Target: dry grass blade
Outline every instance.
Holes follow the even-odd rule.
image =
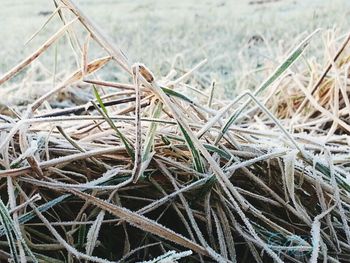
[[[91,202],[98,207],[105,210],[110,213],[123,219],[132,225],[141,229],[159,236],[168,240],[174,242],[199,253],[204,255],[208,255],[205,249],[199,245],[196,244],[186,238],[179,235],[172,231],[145,217],[141,216],[126,209],[116,206],[97,198],[82,192],[72,190],[71,193],[89,202]]]
[[[60,0],[66,7],[70,8],[73,13],[77,16],[80,21],[86,28],[90,33],[91,35],[118,63],[122,68],[131,73],[130,66],[128,60],[123,52],[112,44],[111,42],[97,27],[82,11],[73,1],[69,0]]]
[[[2,76],[0,79],[0,85],[1,85],[10,79],[17,74],[23,69],[36,59],[39,56],[47,50],[56,40],[60,38],[73,23],[77,21],[77,19],[73,20],[63,27],[55,34],[50,38],[37,50],[30,55],[20,63],[13,68]]]
[[[143,171],[142,170],[142,147],[141,114],[141,106],[140,101],[141,99],[139,79],[139,74],[142,74],[142,70],[143,66],[141,65],[134,65],[133,67],[132,65],[133,74],[133,78],[135,89],[136,100],[135,101],[135,145],[134,149],[135,149],[134,161],[133,176],[132,174],[133,179],[133,183],[136,183],[140,177]]]

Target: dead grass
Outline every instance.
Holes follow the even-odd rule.
[[[36,51],[0,78],[0,85],[6,83],[48,50],[63,36],[68,37],[79,66],[72,74],[50,75],[40,65],[35,72],[28,70],[24,76],[24,83],[30,74],[43,74],[40,83],[47,91],[27,105],[5,105],[1,111],[0,169],[1,187],[0,217],[1,225],[0,256],[2,260],[10,259],[16,262],[138,262],[174,262],[179,259],[185,262],[319,262],[347,262],[350,249],[349,210],[350,206],[349,165],[350,103],[348,97],[349,61],[348,36],[339,38],[333,31],[315,31],[298,44],[254,92],[242,92],[232,101],[217,99],[214,80],[210,92],[196,89],[196,84],[200,81],[195,74],[206,61],[199,62],[193,69],[183,72],[173,67],[165,78],[158,78],[142,63],[131,64],[128,58],[70,0],[58,0],[56,13],[65,25]],[[303,54],[312,40],[324,35],[325,67]],[[108,67],[123,74],[128,81],[122,83],[112,82],[98,77]],[[92,44],[101,47],[100,56],[92,58],[89,49]],[[10,94],[19,89],[15,84],[8,87]],[[191,97],[185,94],[189,90],[198,95]]]

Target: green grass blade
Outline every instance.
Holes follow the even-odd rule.
[[[156,131],[158,124],[154,122],[152,122],[147,133],[145,141],[144,153],[143,154],[142,160],[145,161],[148,159],[152,150],[152,148],[154,144],[154,140]],[[152,118],[159,118],[162,111],[163,105],[159,100],[155,106],[154,111],[152,115]]]
[[[178,123],[179,127],[185,138],[187,144],[191,153],[195,167],[196,171],[203,173],[205,172],[204,165],[203,165],[200,153],[196,148],[190,137],[186,131],[182,126],[180,123]]]
[[[58,197],[48,202],[43,204],[36,208],[42,213],[45,212],[51,208],[62,202],[66,200],[72,196],[71,194],[65,194],[63,195]],[[22,215],[18,218],[20,224],[24,224],[33,219],[36,217],[36,213],[33,211],[31,211],[27,213]],[[110,180],[98,183],[95,185],[107,185],[113,182],[119,183],[126,180],[130,178],[129,176],[122,176],[124,177],[114,178],[116,179],[112,178]],[[7,233],[6,232],[3,225],[0,225],[0,237]]]
[[[209,144],[204,143],[203,145],[209,152],[216,153],[222,158],[227,159],[225,160],[230,160],[232,156],[231,155],[231,154],[224,150],[217,147],[217,146]],[[161,138],[164,144],[169,145],[171,144],[170,138],[177,141],[184,142],[186,141],[184,139],[173,136],[168,136],[162,135]]]
[[[266,81],[254,92],[254,96],[258,95],[265,90],[284,74],[301,55],[308,45],[311,38],[315,33],[320,30],[316,30],[300,43],[287,57]],[[227,121],[222,129],[220,134],[216,142],[220,141],[220,140],[234,122],[249,104],[252,101],[249,98],[238,110],[233,113]]]
[[[93,86],[94,94],[101,108],[106,115],[108,115],[107,109],[106,108],[96,88],[94,84]]]
[[[127,139],[119,130],[115,125],[113,121],[109,116],[106,108],[102,101],[102,100],[98,92],[94,86],[94,92],[97,100],[100,106],[100,107],[97,106],[95,102],[91,101],[91,102],[95,107],[97,111],[101,114],[110,126],[110,127],[116,131],[117,135],[121,140],[125,147],[128,154],[133,161],[134,161],[135,156],[133,147],[132,146]]]
[[[77,247],[78,250],[82,250],[83,249],[86,237],[86,232],[87,234],[86,228],[86,224],[82,224],[79,228],[78,234]],[[82,222],[85,222],[86,220],[86,215],[85,213],[82,217]]]
[[[12,257],[13,262],[17,263],[18,262],[19,263],[20,261],[17,249],[16,240],[14,236],[13,235],[13,227],[9,221],[6,215],[7,213],[8,215],[8,211],[7,209],[3,203],[1,199],[0,201],[0,222],[4,229],[4,233],[5,233],[10,250],[10,253]]]
[[[38,262],[36,258],[25,242],[22,238],[20,233],[18,233],[13,221],[8,210],[0,198],[0,222],[4,229],[10,249],[10,252],[12,256],[12,260],[15,262],[21,262],[20,257],[17,250],[17,243],[20,242],[28,256],[32,259],[32,262]]]
[[[56,205],[67,199],[70,195],[69,194],[65,194],[65,195],[60,196],[42,205],[37,208],[39,212],[44,212]],[[29,212],[18,217],[20,218],[18,219],[20,224],[23,224],[27,222],[36,217],[36,213],[34,211],[30,211],[32,212]],[[0,235],[1,237],[4,233],[2,229],[0,227]]]
[[[326,178],[330,180],[331,176],[330,168],[323,164],[317,161],[316,161],[315,165],[315,169],[323,174]],[[350,185],[342,178],[340,174],[336,173],[335,174],[335,178],[338,185],[341,188],[349,193],[350,193]],[[312,166],[314,165],[313,157],[311,156],[304,155],[303,157],[308,164]]]
[[[166,94],[170,96],[175,97],[190,103],[190,104],[194,104],[194,101],[189,98],[186,96],[178,92],[173,90],[166,87],[161,87],[161,88],[164,92]]]
[[[203,145],[209,152],[213,152],[217,153],[220,157],[226,159],[226,160],[230,160],[231,158],[231,154],[226,151],[215,146],[210,144],[203,144]]]

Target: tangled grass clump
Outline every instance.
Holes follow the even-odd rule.
[[[81,67],[27,105],[3,105],[0,117],[0,164],[1,190],[0,214],[1,228],[0,259],[18,262],[175,262],[180,259],[185,262],[340,262],[347,262],[350,249],[349,211],[350,207],[349,157],[350,152],[349,127],[350,103],[348,97],[349,57],[347,53],[348,37],[340,47],[335,39],[328,44],[338,48],[335,54],[330,54],[330,62],[320,74],[319,66],[309,65],[309,71],[293,72],[293,66],[308,46],[316,31],[299,44],[255,92],[244,92],[230,102],[216,99],[214,82],[208,95],[196,88],[193,72],[206,61],[180,76],[174,69],[165,78],[159,79],[144,65],[139,63],[131,65],[127,57],[107,39],[71,0],[58,0],[56,13],[64,23],[63,27],[35,52],[0,78],[0,85],[4,85],[46,51],[53,43],[67,33],[74,48],[80,45],[73,25],[79,24],[85,29],[85,42],[76,53],[81,55]],[[129,77],[130,83],[100,80],[97,71],[115,62]],[[89,60],[89,41],[95,41],[107,54],[94,60]],[[198,98],[193,98],[186,93],[187,88],[198,93]]]

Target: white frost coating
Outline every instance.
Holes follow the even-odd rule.
[[[102,190],[111,189],[115,190],[117,189],[119,185],[100,185],[103,183],[109,180],[119,173],[120,169],[116,168],[114,169],[109,170],[100,177],[87,183],[77,184],[69,184],[58,182],[44,182],[39,180],[26,178],[26,181],[30,182],[34,182],[38,185],[43,185],[55,187],[63,187],[67,189],[69,188],[76,189],[84,189],[82,190],[94,189],[98,190],[98,189]]]
[[[227,249],[226,245],[223,231],[221,226],[219,222],[219,220],[214,210],[212,210],[212,214],[215,222],[217,233],[217,235],[219,242],[220,251],[222,256],[227,259],[228,257]]]
[[[291,199],[292,199],[294,203],[295,200],[294,195],[294,164],[296,157],[297,152],[296,151],[292,151],[285,156],[284,160],[285,176],[286,186]]]
[[[29,148],[26,149],[24,153],[21,154],[18,158],[14,160],[11,164],[12,167],[19,164],[28,157],[33,155],[38,149],[38,145],[36,140],[32,140]]]
[[[298,203],[297,202],[295,198],[295,180],[294,175],[297,158],[298,151],[294,150],[293,150],[285,156],[284,161],[284,165],[285,177],[286,187],[289,194],[289,196],[296,209],[300,214],[302,216],[307,220],[311,222],[311,218],[310,220],[307,219],[309,218],[303,206],[302,206]]]
[[[320,225],[321,227],[320,221],[323,217],[333,210],[336,206],[335,204],[334,206],[333,206],[324,212],[315,217],[313,222],[311,231],[312,239],[312,248],[313,246],[312,252],[309,263],[317,263],[318,256],[320,248],[320,238],[321,240],[320,231]]]
[[[103,209],[102,211],[100,211],[96,219],[93,224],[90,228],[87,234],[87,235],[86,254],[90,256],[92,254],[97,242],[100,229],[104,218],[105,212]]]
[[[177,260],[188,256],[192,254],[192,251],[190,250],[181,252],[177,252],[172,250],[173,251],[169,251],[162,255],[156,258],[149,261],[137,262],[140,263],[177,263]]]
[[[318,218],[316,217],[312,225],[311,233],[312,237],[312,245],[313,247],[311,256],[310,261],[310,263],[317,263],[318,256],[320,248],[320,223]]]

